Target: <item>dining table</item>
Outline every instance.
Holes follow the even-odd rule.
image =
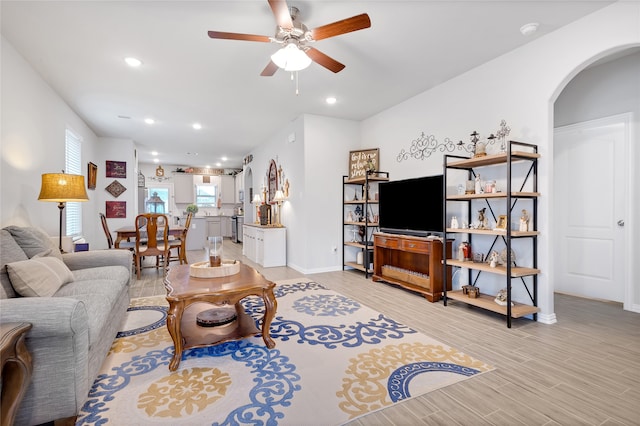
[[[115,230],[117,236],[113,246],[117,249],[119,246],[121,241],[135,241],[136,235],[136,227],[133,225],[129,226],[125,226]],[[180,225],[169,226],[169,230],[168,232],[169,236],[180,236],[184,232],[186,228]]]

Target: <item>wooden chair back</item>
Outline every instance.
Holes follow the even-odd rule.
[[[162,265],[166,266],[169,255],[170,246],[168,238],[169,234],[169,221],[166,215],[153,213],[144,213],[137,216],[135,221],[136,231],[136,242],[135,253],[138,279],[140,276],[142,265],[142,258],[148,256],[157,256],[156,267],[160,267],[160,263],[159,258],[162,258]]]
[[[103,213],[99,213],[99,216],[101,220],[102,227],[107,239],[108,249],[112,249],[114,245],[113,239],[108,227],[107,220],[106,222],[106,217]]]

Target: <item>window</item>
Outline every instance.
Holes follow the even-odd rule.
[[[65,173],[71,174],[82,175],[81,158],[81,139],[67,128],[65,142]],[[79,237],[82,233],[82,204],[79,202],[67,202],[65,207],[66,217],[66,236]]]
[[[216,200],[217,196],[216,191],[216,185],[196,185],[196,205],[199,207],[216,207]]]

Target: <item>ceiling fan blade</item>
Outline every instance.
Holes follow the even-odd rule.
[[[289,29],[293,28],[293,23],[291,17],[290,11],[288,6],[286,0],[267,0],[271,8],[275,18],[278,26],[285,29]]]
[[[273,76],[278,69],[279,67],[272,61],[269,62],[269,63],[261,73],[260,75],[263,76]]]
[[[372,25],[369,17],[366,13],[355,16],[316,28],[311,31],[312,37],[316,41],[343,34],[368,28]]]
[[[225,32],[215,31],[208,31],[209,38],[218,39],[241,40],[246,41],[267,42],[271,42],[271,38],[267,36],[257,35]]]
[[[311,47],[306,50],[306,54],[315,62],[324,67],[335,73],[339,72],[346,67],[345,65],[337,61],[316,49]]]

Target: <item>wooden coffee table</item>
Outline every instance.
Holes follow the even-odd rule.
[[[273,291],[276,283],[270,282],[254,269],[241,263],[239,273],[229,276],[213,278],[197,278],[189,275],[190,265],[182,265],[171,267],[164,281],[169,305],[167,320],[167,327],[174,343],[174,355],[169,365],[169,371],[175,371],[180,363],[183,351],[190,348],[210,346],[232,340],[237,340],[260,334],[253,318],[246,313],[240,302],[245,297],[254,295],[262,298],[266,307],[261,326],[261,334],[266,346],[271,349],[276,345],[271,338],[269,329],[277,308],[277,303]],[[209,310],[215,307],[225,308],[234,307],[238,318],[231,323],[215,327],[204,327],[197,324],[196,318],[201,312]]]

